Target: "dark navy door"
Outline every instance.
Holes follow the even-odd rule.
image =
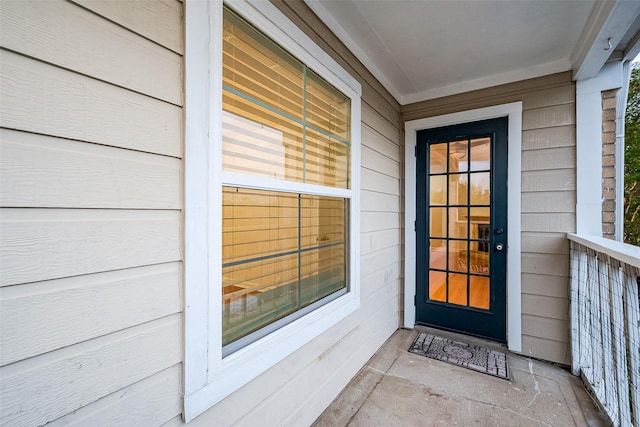
[[[416,236],[416,322],[483,337],[506,342],[507,173],[508,125],[507,118],[500,118],[419,131],[417,135]]]

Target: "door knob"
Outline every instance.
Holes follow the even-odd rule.
[[[502,251],[504,248],[503,244],[499,243],[497,245],[496,243],[495,249],[498,251]]]

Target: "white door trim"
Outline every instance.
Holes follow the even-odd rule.
[[[518,352],[522,349],[521,304],[521,155],[522,133],[522,101],[494,106],[405,122],[405,203],[404,210],[405,238],[404,255],[405,259],[404,284],[404,328],[411,328],[415,327],[415,309],[416,281],[415,277],[416,261],[416,240],[414,223],[416,219],[416,161],[415,152],[417,131],[421,130],[500,117],[508,116],[508,212],[507,291],[507,342],[509,350]]]

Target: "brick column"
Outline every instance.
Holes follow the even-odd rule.
[[[616,96],[618,89],[614,89],[602,92],[602,195],[603,199],[602,210],[602,233],[603,237],[615,240],[616,180],[616,155]]]

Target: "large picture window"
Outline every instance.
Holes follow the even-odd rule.
[[[185,1],[186,38],[185,47],[185,309],[184,418],[189,421],[352,315],[360,304],[359,262],[361,91],[360,83],[270,2],[247,0],[226,0],[222,2]],[[339,327],[336,336],[348,329]]]
[[[324,187],[350,189],[350,99],[276,43],[225,6],[224,12],[223,55],[223,114],[222,119],[223,183],[222,320],[224,355],[309,311],[316,302],[338,296],[347,290],[348,236],[347,225],[349,198],[323,196]],[[270,179],[270,190],[263,190],[265,179]],[[291,182],[311,185],[292,188]]]

